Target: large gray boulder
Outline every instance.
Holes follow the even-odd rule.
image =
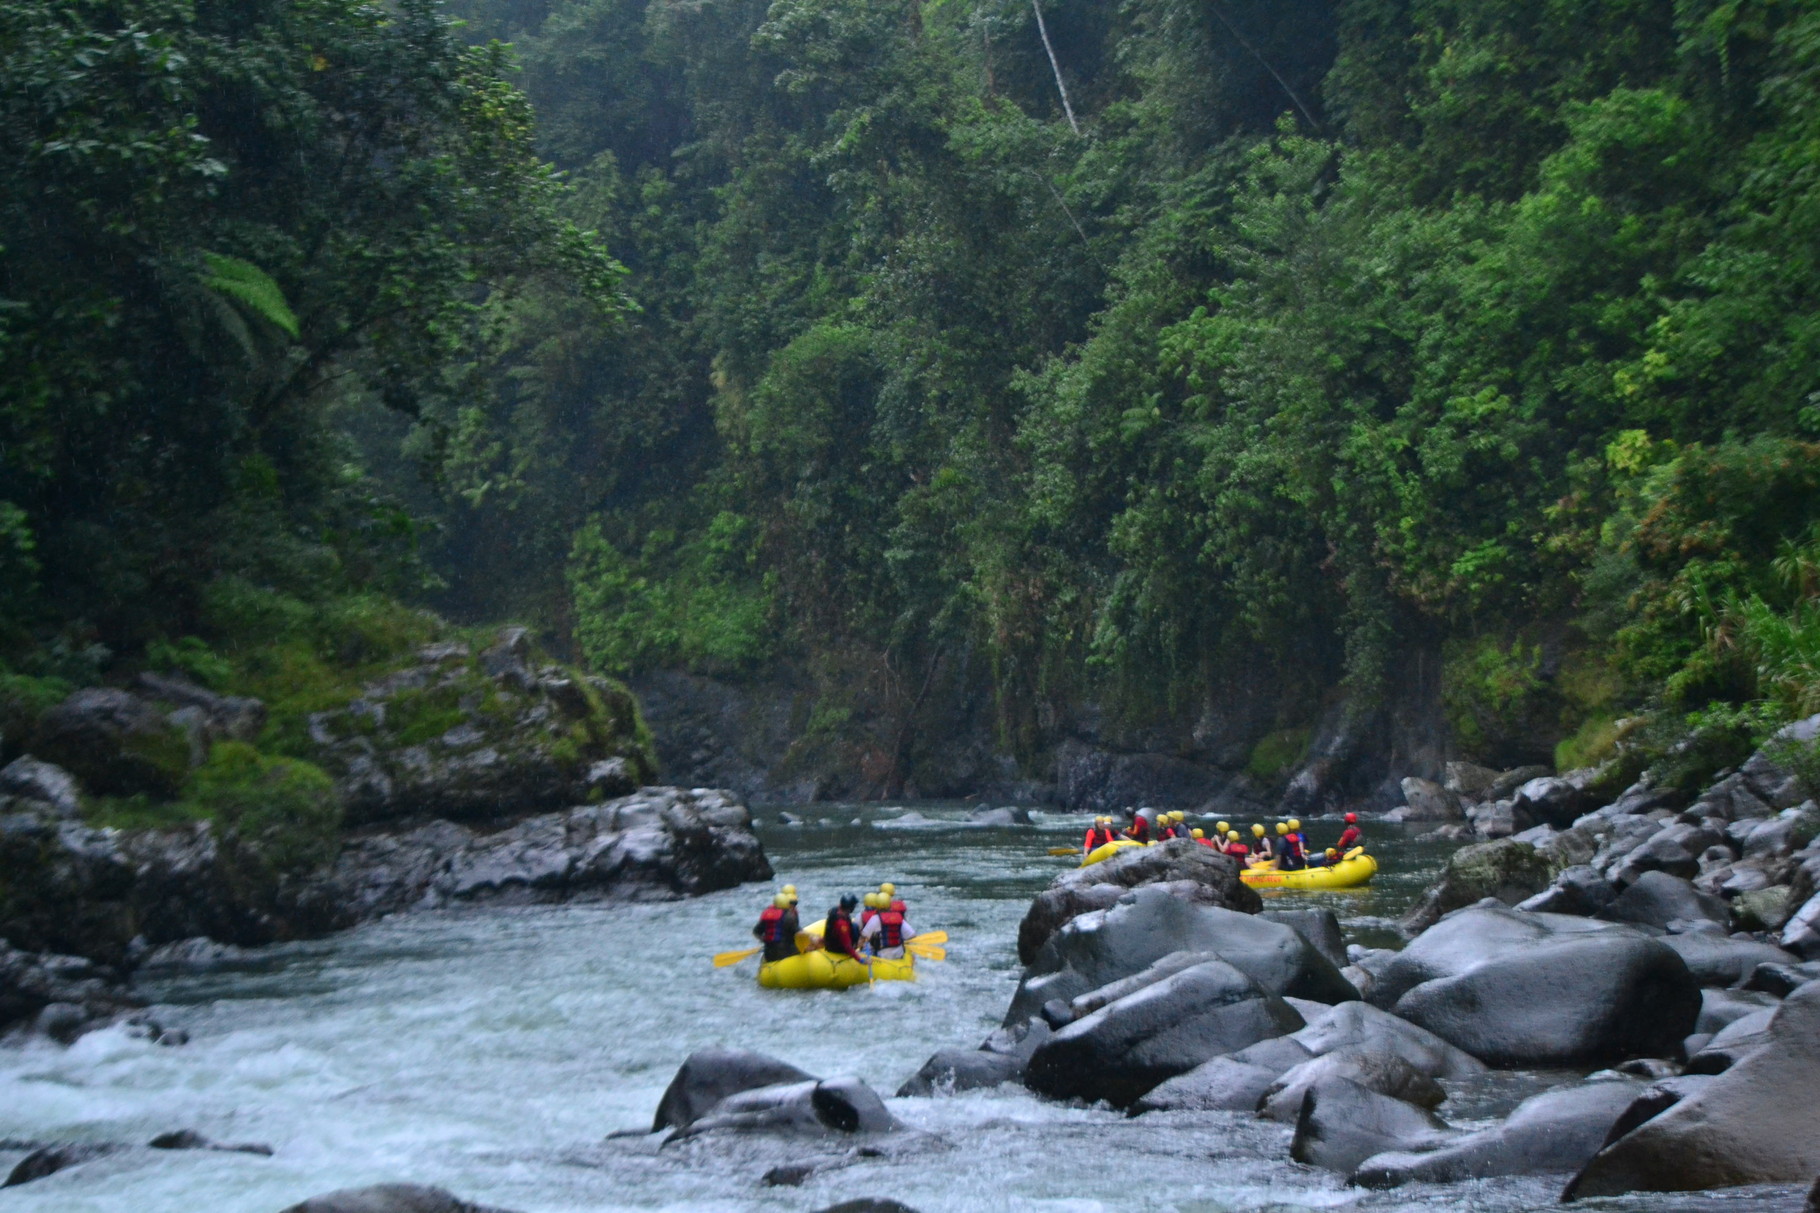
[[[1131,1109],[1134,1113],[1177,1110],[1255,1112],[1267,1091],[1275,1084],[1280,1075],[1274,1067],[1249,1064],[1228,1055],[1214,1058],[1181,1075],[1161,1083],[1135,1102]]]
[[[1820,733],[1820,714],[1788,725],[1780,730],[1740,768],[1739,774],[1752,791],[1772,808],[1783,809],[1798,805],[1808,797],[1803,779],[1795,773],[1791,751],[1811,747]]]
[[[161,800],[177,796],[194,762],[200,761],[187,732],[147,700],[119,688],[91,687],[76,691],[40,717],[31,744],[34,753],[75,775],[86,790],[100,795],[127,796],[145,794]]]
[[[1424,1029],[1366,1003],[1354,1001],[1335,1006],[1287,1038],[1317,1056],[1345,1051],[1394,1054],[1422,1073],[1437,1078],[1466,1078],[1486,1071],[1484,1063]]]
[[[280,1213],[511,1213],[504,1209],[470,1203],[441,1188],[399,1183],[341,1189],[311,1198],[286,1208]]]
[[[1699,873],[1701,856],[1710,848],[1724,842],[1723,835],[1703,824],[1677,822],[1659,829],[1625,855],[1608,872],[1609,877],[1620,886],[1629,885],[1648,872],[1660,872],[1690,880]]]
[[[1534,821],[1562,828],[1570,826],[1589,806],[1585,789],[1590,772],[1573,772],[1563,776],[1543,776],[1532,779],[1516,789],[1513,798],[1513,811]]]
[[[924,1097],[939,1094],[954,1094],[970,1090],[993,1087],[1021,1080],[1028,1060],[1017,1055],[980,1050],[944,1049],[931,1056],[913,1076],[902,1084],[896,1093],[898,1097]]]
[[[687,1127],[676,1130],[669,1141],[683,1140],[714,1132],[760,1133],[819,1136],[884,1133],[901,1129],[876,1093],[857,1078],[843,1077],[821,1081],[811,1080],[744,1090],[723,1099]]]
[[[1386,1095],[1373,1092],[1344,1077],[1333,1077],[1305,1091],[1289,1153],[1295,1161],[1349,1174],[1370,1157],[1390,1151],[1406,1151],[1438,1147],[1451,1137],[1449,1127],[1431,1112]]]
[[[1258,1109],[1268,1119],[1293,1124],[1298,1118],[1305,1093],[1336,1077],[1346,1078],[1373,1092],[1426,1108],[1438,1107],[1447,1095],[1436,1080],[1395,1053],[1346,1050],[1318,1056],[1298,1065],[1278,1077],[1264,1093]]]
[[[1502,1124],[1455,1139],[1429,1151],[1397,1151],[1376,1155],[1363,1162],[1350,1178],[1352,1183],[1373,1188],[1390,1188],[1414,1182],[1444,1183],[1509,1175],[1571,1174],[1579,1170],[1600,1148],[1613,1125],[1635,1099],[1638,1087],[1629,1081],[1603,1081],[1545,1092],[1523,1101]]]
[[[1054,999],[1065,1003],[1109,983],[1133,976],[1173,952],[1207,952],[1217,954],[1274,994],[1332,1004],[1357,998],[1357,992],[1326,957],[1293,928],[1248,914],[1185,901],[1161,886],[1147,886],[1125,894],[1113,908],[1081,915],[1053,934],[1027,968],[1004,1022],[1021,1023]]]
[[[1675,951],[1632,930],[1575,918],[1480,907],[1454,913],[1420,936],[1383,969],[1372,991],[1373,1001],[1487,1063],[1515,1066],[1612,1064],[1629,1058],[1672,1055],[1691,1031],[1701,1008],[1699,986]]]
[[[710,1048],[696,1051],[688,1056],[661,1097],[653,1122],[653,1132],[687,1128],[726,1098],[747,1090],[815,1080],[813,1076],[788,1063],[763,1054],[737,1049]]]
[[[1158,846],[1128,849],[1096,865],[1072,869],[1055,878],[1049,888],[1035,898],[1019,926],[1018,949],[1020,963],[1032,964],[1041,948],[1056,931],[1082,914],[1110,908],[1131,889],[1148,885],[1167,885],[1173,894],[1189,902],[1252,913],[1262,908],[1258,893],[1241,883],[1236,862],[1192,840],[1174,840]]]
[[[1344,968],[1347,963],[1344,936],[1338,917],[1333,910],[1325,907],[1298,907],[1294,908],[1273,908],[1260,911],[1257,917],[1292,927],[1310,943],[1337,968]]]
[[[1612,905],[1620,891],[1589,864],[1577,864],[1561,870],[1548,886],[1540,892],[1518,903],[1516,908],[1529,912],[1587,916],[1595,915]]]
[[[1405,930],[1420,932],[1450,912],[1473,905],[1489,897],[1513,905],[1544,891],[1554,874],[1549,861],[1528,842],[1507,838],[1463,847],[1451,855],[1438,881],[1427,890],[1423,899],[1404,921]]]
[[[1163,1081],[1188,1072],[1212,1058],[1303,1027],[1301,1015],[1251,977],[1226,961],[1214,960],[1194,966],[1118,1000],[1061,1029],[1037,1048],[1023,1076],[1029,1089],[1054,1098],[1101,1100],[1126,1108]]]
[[[1667,929],[1673,924],[1689,924],[1704,920],[1726,925],[1730,922],[1730,909],[1722,899],[1700,892],[1689,880],[1661,871],[1648,871],[1637,877],[1599,916],[1611,920]]]
[[[1417,777],[1406,777],[1400,783],[1406,806],[1393,814],[1398,820],[1414,822],[1456,822],[1464,819],[1464,811],[1460,796],[1446,787],[1433,781]]]
[[[1791,954],[1770,944],[1704,932],[1669,934],[1659,941],[1678,954],[1701,986],[1739,986],[1751,977],[1760,964],[1786,964],[1796,961]]]
[[[1609,1196],[1634,1191],[1684,1191],[1760,1183],[1806,1182],[1820,1171],[1820,1133],[1815,1129],[1814,1092],[1820,1089],[1820,981],[1796,989],[1775,1013],[1768,1028],[1768,1042],[1671,1107],[1627,1132],[1600,1151],[1567,1189],[1571,1197]]]
[[[1807,960],[1820,960],[1820,892],[1811,897],[1790,917],[1783,930],[1780,941],[1783,947]]]

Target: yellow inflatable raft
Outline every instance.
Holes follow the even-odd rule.
[[[1259,889],[1335,890],[1357,887],[1366,884],[1378,870],[1376,859],[1356,847],[1337,864],[1294,871],[1277,871],[1273,864],[1244,869],[1240,873],[1242,881],[1248,886]]]
[[[761,987],[773,989],[843,989],[876,981],[915,981],[914,959],[908,955],[900,960],[877,958],[865,963],[819,949],[782,960],[761,964],[757,978]]]
[[[1085,867],[1101,862],[1126,849],[1154,845],[1150,843],[1143,843],[1130,839],[1116,839],[1088,853],[1083,859],[1080,866]]]

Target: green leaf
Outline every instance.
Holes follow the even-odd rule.
[[[210,274],[202,280],[205,287],[242,305],[292,338],[297,339],[300,334],[299,324],[277,283],[259,267],[241,259],[205,251],[203,258]]]

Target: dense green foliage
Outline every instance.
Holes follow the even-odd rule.
[[[1363,710],[1399,698],[1412,656],[1435,662],[1458,745],[1485,761],[1657,754],[1692,727],[1678,762],[1714,765],[1820,697],[1820,10],[1786,0],[1287,0],[1044,0],[1052,63],[1027,0],[459,0],[467,51],[424,5],[91,6],[38,0],[8,9],[0,33],[8,173],[0,195],[0,607],[19,612],[28,580],[48,618],[93,620],[108,639],[194,630],[224,592],[404,586],[386,543],[431,519],[439,606],[470,618],[531,615],[614,674],[680,667],[724,676],[807,675],[821,691],[817,730],[868,730],[900,783],[915,712],[938,696],[990,695],[1004,745],[1030,757],[1086,702],[1133,723],[1197,712],[1226,685],[1267,677],[1293,689],[1252,755],[1260,779],[1293,765],[1328,688]],[[635,314],[602,315],[612,269],[575,231],[598,230],[624,267]],[[120,617],[166,598],[181,603],[175,628]],[[530,108],[500,82],[509,39]],[[531,141],[569,180],[559,191],[531,157]]]

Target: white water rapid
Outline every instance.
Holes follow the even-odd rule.
[[[189,1030],[190,1044],[163,1048],[113,1030],[91,1034],[67,1049],[43,1043],[0,1053],[0,1135],[14,1140],[143,1142],[168,1129],[194,1129],[216,1140],[270,1143],[274,1156],[133,1149],[0,1193],[0,1213],[269,1213],[332,1188],[397,1180],[443,1185],[469,1200],[535,1213],[625,1210],[812,1210],[859,1196],[894,1197],[926,1213],[1006,1210],[1219,1212],[1334,1209],[1511,1212],[1554,1208],[1557,1182],[1521,1180],[1385,1193],[1350,1191],[1336,1177],[1287,1162],[1287,1129],[1221,1113],[1142,1117],[1045,1103],[1013,1089],[889,1102],[899,1120],[940,1137],[939,1146],[814,1174],[803,1186],[765,1187],[760,1176],[793,1156],[790,1145],[705,1140],[660,1150],[652,1137],[605,1138],[616,1130],[647,1130],[662,1090],[690,1050],[715,1043],[772,1053],[820,1075],[857,1074],[887,1096],[936,1049],[974,1046],[997,1025],[1016,983],[1015,930],[1032,894],[1068,861],[1044,857],[1045,847],[1077,839],[1085,818],[1047,817],[1034,829],[962,829],[962,806],[915,806],[934,825],[883,829],[902,809],[804,805],[807,826],[786,828],[766,809],[763,834],[781,881],[793,881],[816,916],[839,894],[894,879],[917,927],[951,933],[947,963],[921,965],[919,981],[836,993],[762,992],[751,963],[715,971],[707,957],[742,944],[770,889],[755,886],[684,902],[472,909],[401,916],[326,940],[264,949],[247,966],[146,977],[160,1023]],[[1441,854],[1434,846],[1391,844],[1380,888],[1362,897],[1328,899],[1366,935],[1405,907]],[[1585,1208],[1794,1213],[1802,1202],[1790,1189],[1713,1196],[1588,1202]],[[1506,1108],[1541,1081],[1516,1075],[1491,1100]]]

